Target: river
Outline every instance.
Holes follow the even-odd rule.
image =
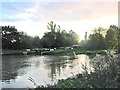
[[[77,55],[78,57],[78,59],[73,59],[72,60],[73,56],[65,55],[43,55],[45,56],[39,55],[6,55],[2,56],[2,78],[1,82],[2,88],[34,88],[36,87],[33,82],[29,80],[30,77],[35,81],[37,85],[41,85],[52,84],[56,83],[59,79],[67,79],[65,78],[73,76],[72,73],[75,75],[75,74],[80,73],[83,71],[81,67],[81,64],[86,64],[89,69],[92,69],[92,64],[90,63],[90,59],[93,57],[83,54]]]

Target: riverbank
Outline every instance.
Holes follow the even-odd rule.
[[[117,77],[119,76],[117,76],[113,78],[112,78],[109,76],[107,75],[106,77],[105,74],[101,71],[97,72],[95,72],[87,75],[79,74],[76,75],[70,78],[64,79],[58,81],[57,84],[53,85],[41,86],[38,87],[34,90],[41,90],[43,88],[63,88],[61,89],[68,88],[120,88],[120,82],[118,82],[118,78]]]
[[[2,50],[2,55],[12,55],[16,54],[14,55],[19,54],[23,54],[23,52],[27,51],[25,50]]]
[[[94,63],[93,66],[94,64],[94,72],[90,72],[90,75],[88,72],[86,66],[83,66],[83,68],[84,72],[81,74],[73,75],[75,74],[71,73],[73,76],[66,79],[59,80],[56,84],[53,85],[39,86],[34,90],[41,90],[43,88],[62,88],[60,89],[69,88],[120,88],[120,74],[119,69],[120,71],[119,63],[120,65],[120,60],[118,59],[118,55],[108,54],[107,53],[108,59],[109,60],[105,63],[102,61],[104,61],[103,56],[99,55],[98,55],[93,59]]]
[[[74,49],[57,49],[53,51],[40,51],[39,53],[33,52],[32,51],[27,53],[26,50],[2,50],[2,55],[8,55],[21,54],[27,54],[25,53],[29,54],[33,54],[46,55],[52,55],[63,54],[67,55],[68,54],[73,54],[73,50],[75,53],[76,54],[105,54],[106,53],[105,50],[88,50]]]
[[[2,50],[2,55],[8,55],[17,54],[21,54],[26,51],[24,50]]]
[[[52,55],[50,54],[73,54],[74,51],[75,53],[76,54],[105,54],[106,53],[105,50],[88,50],[74,49],[66,49],[68,50],[62,49],[57,49],[59,50],[52,51],[48,51],[44,54],[50,55],[48,54]]]

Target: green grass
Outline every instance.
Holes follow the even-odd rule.
[[[74,49],[58,49],[54,51],[49,51],[49,52],[58,54],[56,53],[72,53],[73,51],[77,54],[105,54],[105,51],[103,50],[89,50],[88,52],[88,50]]]
[[[53,51],[46,51],[46,54],[72,54],[73,52],[73,51],[77,54],[103,54],[106,52],[103,50],[92,50],[88,51],[88,50],[74,49],[57,49]],[[25,52],[27,50],[2,50],[2,53],[7,54],[12,54]],[[38,49],[41,50],[45,50],[42,48]]]
[[[6,54],[10,54],[19,53],[25,52],[27,50],[2,50],[2,53]]]

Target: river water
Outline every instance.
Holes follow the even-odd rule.
[[[32,78],[37,85],[37,86],[42,85],[52,84],[56,83],[59,79],[67,79],[65,78],[70,77],[78,73],[81,73],[83,71],[81,67],[81,64],[86,64],[89,69],[92,69],[92,64],[90,63],[90,59],[93,57],[83,54],[77,55],[78,57],[78,59],[73,59],[73,56],[65,55],[43,55],[45,56],[37,55],[8,55],[2,56],[2,79],[0,83],[2,86],[2,88],[32,88],[36,87],[33,82],[29,80],[30,76]]]

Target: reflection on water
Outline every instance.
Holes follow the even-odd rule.
[[[25,88],[29,87],[30,88],[35,87],[32,82],[29,81],[28,78],[31,77],[35,80],[35,82],[39,85],[53,84],[59,80],[57,79],[64,79],[73,75],[71,73],[77,74],[82,72],[81,64],[86,64],[89,69],[93,68],[89,62],[89,56],[82,54],[81,55],[77,55],[78,57],[78,59],[71,59],[71,56],[52,55],[51,56],[49,55],[42,56],[36,55],[13,55],[3,56],[2,59],[2,82],[1,82],[3,87],[6,88]]]

